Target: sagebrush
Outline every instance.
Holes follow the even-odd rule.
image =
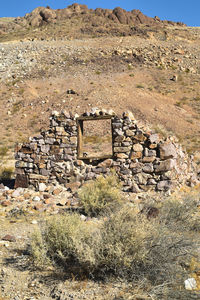
[[[144,213],[138,213],[135,208],[128,205],[119,206],[115,212],[103,217],[91,219],[83,221],[79,214],[71,213],[50,218],[38,234],[33,236],[31,250],[32,256],[36,264],[42,266],[42,262],[47,262],[52,264],[55,268],[60,267],[64,269],[68,274],[75,273],[76,276],[84,274],[95,279],[108,279],[111,277],[119,278],[133,282],[143,282],[145,290],[152,286],[152,293],[161,295],[173,293],[178,288],[179,295],[184,281],[189,275],[189,266],[192,258],[198,258],[198,249],[200,245],[199,236],[199,228],[200,220],[198,216],[195,212],[197,209],[197,200],[187,198],[185,202],[174,199],[164,202],[159,205],[159,213],[157,217],[149,220]]]
[[[122,201],[121,193],[120,188],[121,190],[121,185],[116,175],[113,173],[107,177],[99,176],[95,181],[91,181],[85,184],[80,190],[78,194],[80,200],[80,204],[83,206],[85,213],[91,216],[96,216],[100,214],[106,213],[115,209]]]

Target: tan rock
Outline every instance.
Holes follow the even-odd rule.
[[[161,144],[160,143],[159,148],[160,157],[161,159],[165,159],[176,158],[177,156],[177,152],[175,146],[171,143],[166,143],[168,142]]]
[[[126,130],[126,136],[131,137],[129,136],[134,136],[135,134],[136,133],[132,130]]]
[[[154,161],[155,161],[156,157],[152,156],[153,157],[144,157],[142,160],[143,163],[150,163]]]
[[[162,161],[161,160],[159,164],[154,166],[155,172],[158,173],[166,172],[171,170],[175,167],[176,163],[173,159],[167,159],[169,160]]]
[[[134,144],[133,147],[133,151],[138,152],[142,152],[143,150],[143,146],[142,145],[138,143],[139,144]]]
[[[127,159],[129,156],[127,154],[123,153],[119,153],[115,156],[118,158],[123,159]]]
[[[62,189],[57,188],[53,191],[53,195],[59,195],[62,191]]]
[[[138,159],[142,157],[142,152],[133,152],[132,150],[130,157],[131,161],[132,160]]]

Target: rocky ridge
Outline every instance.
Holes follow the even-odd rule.
[[[76,3],[62,9],[51,9],[49,6],[45,7],[38,7],[31,12],[22,17],[15,18],[13,22],[1,24],[0,25],[1,34],[5,33],[3,32],[13,31],[22,27],[38,27],[43,26],[49,24],[54,24],[60,21],[81,17],[82,22],[86,23],[90,22],[93,27],[101,25],[106,21],[112,21],[113,23],[126,25],[133,26],[141,25],[142,24],[150,26],[173,25],[184,26],[184,24],[180,22],[165,21],[161,21],[157,16],[153,18],[146,16],[139,10],[134,9],[131,11],[127,11],[119,7],[112,10],[110,9],[106,9],[98,8],[94,10],[89,8],[85,5],[80,5]]]

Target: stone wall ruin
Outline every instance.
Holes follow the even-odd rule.
[[[27,187],[31,186],[38,190],[39,183],[43,182],[48,185],[62,184],[66,187],[72,190],[73,185],[81,186],[85,181],[95,179],[99,174],[108,175],[113,169],[123,184],[123,190],[130,192],[139,192],[152,190],[161,191],[167,191],[188,183],[194,177],[195,167],[191,159],[177,142],[175,137],[162,138],[157,134],[137,122],[131,112],[125,112],[122,116],[118,116],[112,111],[93,109],[90,113],[85,113],[81,116],[76,115],[72,115],[64,110],[60,113],[54,111],[50,118],[50,126],[48,130],[42,132],[37,136],[29,139],[29,143],[18,144],[16,147],[16,187]],[[112,152],[108,155],[102,155],[98,157],[89,157],[82,152],[83,142],[83,123],[88,120],[110,120],[111,128],[111,141]]]

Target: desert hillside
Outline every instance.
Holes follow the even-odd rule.
[[[146,16],[139,10],[126,11],[118,7],[112,10],[99,8],[93,10],[84,5],[74,4],[63,9],[54,10],[49,7],[38,7],[23,17],[11,18],[0,18],[0,282],[0,300],[13,299],[41,300],[94,299],[102,300],[199,299],[200,280],[199,265],[199,230],[200,226],[199,209],[199,186],[183,187],[177,191],[160,194],[156,192],[130,193],[122,193],[120,184],[113,175],[90,182],[86,188],[80,189],[81,182],[71,180],[63,185],[48,186],[42,182],[38,185],[38,190],[22,188],[15,189],[9,188],[3,184],[13,183],[14,159],[14,151],[16,142],[25,142],[30,137],[49,127],[49,117],[53,111],[65,110],[79,115],[94,108],[113,110],[120,115],[125,111],[130,110],[139,123],[145,124],[161,136],[175,135],[190,155],[194,155],[196,161],[200,163],[200,51],[200,28],[193,28],[179,22],[162,20],[157,16],[153,18]],[[108,198],[110,202],[110,208],[103,213]],[[162,174],[162,181],[170,179]],[[103,128],[102,137],[107,131]],[[186,289],[192,281],[193,286]],[[87,203],[90,198],[91,208]],[[81,169],[83,161],[79,161]]]
[[[127,12],[119,8],[112,11],[108,10],[90,10],[85,6],[73,5],[65,9],[55,11],[48,8],[37,8],[32,12],[21,18],[0,18],[0,81],[1,147],[7,147],[13,149],[15,142],[24,140],[29,136],[38,132],[40,128],[48,126],[48,117],[51,111],[55,109],[59,110],[63,108],[79,113],[95,106],[115,109],[117,113],[128,109],[132,111],[137,118],[151,124],[158,131],[175,133],[191,153],[199,149],[199,105],[200,101],[199,78],[199,28],[191,28],[179,23],[162,21],[157,17],[152,19],[135,10]]]

